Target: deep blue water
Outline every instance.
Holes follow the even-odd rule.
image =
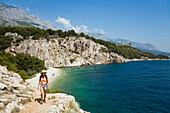
[[[170,113],[170,61],[143,61],[139,62],[131,62],[119,64],[112,64],[92,66],[76,67],[66,68],[62,68],[63,72],[51,85],[51,90],[58,89],[63,90],[65,93],[73,95],[80,104],[81,108],[92,113]]]

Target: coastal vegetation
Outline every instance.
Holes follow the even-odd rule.
[[[44,65],[44,62],[41,60],[35,57],[28,55],[20,54],[20,53],[15,56],[14,56],[7,52],[3,51],[0,54],[0,65],[7,66],[7,69],[15,72],[19,74],[20,74],[20,75],[24,80],[27,79],[28,79],[34,76],[34,74],[38,73],[39,72],[43,69],[46,69]]]
[[[47,89],[46,93],[62,93],[62,91],[60,90],[55,90],[51,91],[50,89]]]
[[[54,30],[48,29],[46,30],[38,28],[32,27],[0,27],[0,40],[7,41],[6,43],[0,46],[0,49],[3,49],[8,47],[9,46],[10,46],[11,39],[12,38],[3,36],[8,32],[17,33],[22,36],[23,36],[23,39],[20,38],[16,39],[15,43],[18,43],[23,40],[28,39],[29,39],[29,36],[32,36],[32,39],[36,40],[39,39],[47,39],[48,41],[54,38],[62,38],[74,36],[78,38],[83,37],[87,38],[88,39],[92,40],[96,43],[98,43],[107,47],[108,49],[109,50],[103,49],[102,52],[114,52],[120,55],[121,55],[126,58],[130,59],[137,58],[137,59],[146,58],[157,59],[155,58],[164,59],[168,59],[168,56],[162,55],[155,55],[151,53],[142,51],[138,49],[134,48],[129,45],[124,45],[113,43],[99,39],[95,39],[94,37],[89,37],[91,36],[86,35],[83,33],[77,33],[73,30],[64,31],[60,30]],[[4,47],[1,47],[2,46]]]
[[[70,62],[73,63],[76,59],[77,58],[74,58],[70,59]]]

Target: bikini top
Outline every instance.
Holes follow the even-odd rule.
[[[40,75],[40,80],[39,78],[40,82],[46,82],[47,84],[47,76],[45,74],[45,77],[41,76]]]
[[[42,76],[41,81],[42,82],[46,82],[46,78],[45,77],[43,78]]]

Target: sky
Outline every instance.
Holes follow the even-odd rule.
[[[62,28],[67,29],[73,29],[78,32],[97,32],[101,33],[105,35],[110,39],[121,38],[133,41],[144,43],[151,43],[159,49],[166,52],[170,52],[170,0],[0,0],[0,2],[18,7],[24,10],[29,14],[36,15],[40,18],[51,22]]]

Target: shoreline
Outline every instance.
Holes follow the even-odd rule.
[[[52,82],[53,82],[57,76],[58,78],[59,74],[60,76],[62,72],[61,73],[61,69],[55,68],[50,67],[50,68],[47,69],[46,72],[47,70],[47,75],[49,82],[50,85],[51,83]],[[36,75],[36,76],[30,79],[27,79],[26,82],[29,83],[29,86],[36,87],[37,89],[38,85],[38,82],[40,74],[41,73],[34,74]],[[54,73],[54,77],[53,75]]]
[[[170,60],[170,59],[125,59],[125,63],[128,62],[141,61],[154,61],[157,60],[155,61],[160,60]]]
[[[47,75],[49,80],[49,84],[51,84],[51,82],[53,82],[56,78],[57,77],[62,73],[60,68],[64,68],[75,67],[90,66],[94,66],[92,65],[76,65],[78,66],[75,65],[73,66],[56,67],[52,68],[54,67],[50,67],[45,71],[47,71]],[[36,75],[36,76],[30,79],[27,79],[26,82],[29,83],[29,86],[36,87],[37,89],[38,85],[38,82],[40,74],[41,73],[34,74]],[[147,61],[162,60],[170,60],[170,59],[125,59],[125,62],[121,62],[124,63],[130,62],[143,61]],[[95,65],[99,65],[110,64],[112,63],[106,63],[102,64],[93,64]],[[54,77],[53,75],[54,73]]]
[[[170,59],[139,59],[133,58],[135,59],[125,59],[124,62],[118,63],[119,62],[114,62],[118,64],[124,63],[138,61],[152,61],[165,60],[170,60]],[[98,64],[87,65],[83,64],[85,65],[81,65],[67,66],[63,66],[53,67],[56,68],[66,68],[72,67],[76,67],[80,68],[78,67],[89,66],[101,65],[110,64],[115,64],[113,63],[100,63]]]

